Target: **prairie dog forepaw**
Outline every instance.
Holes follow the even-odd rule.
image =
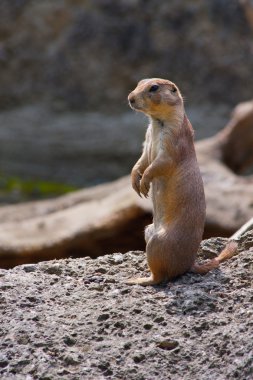
[[[141,175],[139,171],[134,169],[133,169],[131,174],[132,186],[133,188],[139,196],[141,196],[140,191],[140,181],[142,176]]]
[[[144,195],[144,197],[146,197],[147,199],[149,191],[150,187],[151,180],[148,175],[145,175],[145,172],[140,182],[140,193]]]

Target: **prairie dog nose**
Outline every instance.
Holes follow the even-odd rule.
[[[135,99],[134,95],[132,95],[130,94],[128,98],[130,104],[133,105],[135,103]]]

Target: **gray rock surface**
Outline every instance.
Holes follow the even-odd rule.
[[[124,283],[126,279],[147,271],[145,256],[142,252],[117,253],[101,257],[95,260],[88,258],[60,260],[20,266],[8,271],[0,269],[1,307],[0,375],[3,380],[93,379],[148,380],[186,380],[190,379],[203,380],[252,380],[253,362],[253,331],[252,246],[253,236],[251,231],[240,240],[240,254],[205,276],[188,273],[170,284],[153,287],[128,286]],[[214,256],[227,240],[217,238],[202,243],[202,256],[207,257]]]

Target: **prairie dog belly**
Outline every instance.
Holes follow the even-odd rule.
[[[159,127],[157,126],[152,126],[151,129],[151,137],[149,149],[149,162],[152,163],[157,156],[159,151],[161,147],[161,131]]]
[[[152,199],[154,211],[154,216],[153,214],[154,222],[155,226],[158,227],[162,225],[164,226],[173,222],[173,220],[177,218],[179,210],[180,205],[178,205],[177,196],[177,190],[173,178],[169,179],[170,178],[164,178],[160,177],[153,180],[152,185]]]
[[[194,228],[196,222],[205,223],[201,222],[205,217],[205,199],[201,177],[198,168],[195,169],[193,162],[190,169],[187,162],[186,167],[178,167],[171,176],[159,177],[155,178],[152,182],[152,199],[154,207],[154,221],[156,226],[161,225],[168,225],[182,218],[186,220],[191,219],[190,225]]]

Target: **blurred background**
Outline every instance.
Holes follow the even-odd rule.
[[[185,98],[187,112],[196,132],[196,139],[211,136],[224,127],[229,118],[232,108],[238,103],[252,98],[253,86],[253,2],[249,0],[161,0],[157,1],[145,0],[0,0],[0,204],[53,196],[79,188],[91,186],[112,180],[129,173],[140,152],[146,124],[146,117],[128,109],[127,96],[139,80],[148,77],[165,77],[177,83]]]

